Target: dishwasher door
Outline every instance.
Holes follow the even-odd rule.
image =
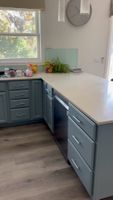
[[[55,95],[54,100],[54,136],[59,147],[59,148],[64,156],[66,160],[67,158],[67,154],[68,138],[68,116],[67,114],[69,109],[68,102],[64,102],[64,98],[63,100],[62,97]]]

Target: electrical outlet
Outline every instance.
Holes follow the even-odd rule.
[[[94,62],[98,64],[103,64],[104,62],[104,57],[100,57],[102,58],[96,58],[95,57]]]

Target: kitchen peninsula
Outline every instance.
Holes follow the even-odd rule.
[[[23,123],[37,122],[41,119],[43,119],[43,84],[45,83],[49,84],[52,88],[68,100],[69,104],[68,121],[68,159],[74,169],[91,197],[95,200],[98,200],[106,197],[113,196],[113,188],[112,190],[113,182],[113,136],[113,83],[105,80],[96,76],[84,73],[72,74],[74,73],[64,74],[47,74],[44,73],[33,76],[32,78],[21,77],[19,78],[6,78],[0,79],[0,126],[10,126]]]

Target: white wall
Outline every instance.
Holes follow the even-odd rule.
[[[78,48],[79,50],[79,65],[83,66],[83,69],[88,72],[99,75],[100,76],[104,76],[105,72],[105,59],[103,63],[101,62],[101,58],[104,57],[106,58],[107,45],[108,41],[109,21],[109,10],[110,0],[90,0],[92,1],[93,13],[91,18],[89,22],[84,26],[77,28],[79,27],[73,27],[66,19],[66,23],[61,23],[57,22],[57,20],[58,0],[46,0],[45,24],[45,47],[48,48]]]

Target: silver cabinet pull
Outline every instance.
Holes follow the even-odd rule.
[[[78,118],[73,115],[73,117],[77,123],[81,123],[81,122]]]
[[[72,137],[77,144],[80,145],[80,143],[77,138],[73,135],[72,136]]]
[[[16,117],[23,117],[25,115],[23,114],[16,114]]]
[[[50,89],[46,88],[46,93],[49,94],[49,90]]]
[[[22,85],[19,85],[19,87],[24,87],[24,84],[20,84]]]
[[[80,168],[75,162],[73,159],[71,159],[72,163],[73,163],[77,170],[81,169]]]

